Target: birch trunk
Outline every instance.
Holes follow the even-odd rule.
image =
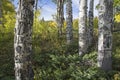
[[[112,54],[112,35],[113,19],[113,0],[99,0],[99,5],[100,3],[99,10],[99,28],[98,43],[98,67],[99,67],[104,70],[107,71],[108,71],[112,69],[112,58],[111,60]]]
[[[93,22],[94,13],[93,15],[94,9],[94,0],[90,0],[89,9],[89,20],[88,33],[89,46],[90,48],[92,46],[93,42],[93,31],[94,27]]]
[[[33,72],[31,63],[32,47],[32,33],[33,17],[33,10],[34,0],[19,0],[19,5],[18,9],[17,14],[16,24],[14,34],[15,32],[14,39],[14,45],[15,55],[14,59],[15,63],[15,76],[16,80],[33,80]]]
[[[58,36],[61,36],[62,34],[62,29],[64,22],[64,13],[63,8],[64,10],[64,0],[57,0],[57,20],[58,32]]]
[[[87,0],[80,0],[79,11],[79,54],[80,56],[84,55],[87,51]]]
[[[68,46],[72,41],[73,37],[72,26],[72,1],[71,0],[67,0],[66,3],[66,21],[67,25],[66,30],[67,35],[66,33],[67,41]]]

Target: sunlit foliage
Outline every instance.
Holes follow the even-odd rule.
[[[1,31],[7,32],[12,31],[13,31],[13,30],[15,23],[15,9],[13,4],[8,0],[2,0],[2,21],[1,19],[2,23]]]
[[[66,34],[62,34],[65,35],[60,39],[56,36],[58,36],[57,31],[57,25],[55,21],[46,21],[42,19],[40,19],[41,11],[41,10],[37,9],[39,10],[35,10],[34,15],[33,36],[33,42],[32,40],[33,48],[33,63],[32,61],[34,72],[34,79],[37,80],[69,80],[67,79],[72,80],[119,80],[120,78],[120,63],[119,65],[120,59],[120,37],[119,33],[114,33],[113,42],[113,71],[112,71],[108,73],[102,71],[96,68],[96,62],[97,50],[96,45],[97,47],[98,23],[98,19],[96,16],[94,19],[94,31],[95,39],[94,37],[95,43],[95,45],[92,51],[88,54],[87,53],[83,59],[84,60],[77,55],[78,53],[78,19],[73,20],[73,31],[74,41],[71,48],[69,48],[66,44]],[[2,20],[3,24],[4,25],[0,26],[0,80],[15,80],[14,77],[14,54],[13,50],[14,48],[13,44],[14,40],[14,35],[15,18],[16,18],[15,15],[16,15],[14,6],[12,4],[9,0],[1,0],[3,3],[2,7],[3,15]],[[120,16],[118,13],[115,17],[117,22],[120,22]],[[65,31],[66,26],[66,22],[64,22],[64,33],[66,33],[66,29]],[[70,50],[70,54],[67,54],[67,51]],[[88,65],[89,64],[94,64],[92,65]],[[120,1],[120,0],[116,0],[116,1]]]
[[[116,22],[120,22],[120,14],[116,14],[115,16],[115,20]]]

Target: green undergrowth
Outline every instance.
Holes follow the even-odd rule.
[[[120,80],[120,37],[119,33],[113,33],[113,70],[109,72],[105,72],[97,68],[97,50],[96,46],[97,40],[97,28],[95,29],[95,33],[94,33],[96,37],[93,39],[95,40],[94,47],[90,50],[91,51],[82,58],[78,55],[78,34],[77,27],[74,27],[73,31],[74,35],[73,43],[69,46],[66,44],[66,40],[65,29],[61,38],[58,37],[57,32],[57,28],[50,25],[49,23],[53,23],[51,21],[43,22],[45,21],[38,23],[37,22],[36,27],[34,24],[33,31],[33,55],[33,61],[32,61],[34,72],[34,79],[37,80]],[[12,30],[8,33],[9,32],[4,32],[1,34],[0,35],[0,80],[14,80],[14,43],[13,45],[14,40],[14,36]],[[73,24],[77,23],[77,19],[76,22]]]

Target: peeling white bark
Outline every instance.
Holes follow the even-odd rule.
[[[87,0],[80,0],[79,9],[79,54],[80,56],[84,55],[87,51]]]
[[[72,20],[72,0],[67,0],[66,3],[66,22],[67,24],[66,31],[67,35],[66,33],[67,40],[67,43],[68,45],[71,44],[73,38],[72,25],[73,27]]]
[[[33,17],[33,10],[34,0],[19,0],[19,5],[17,13],[16,23],[15,28],[14,35],[15,33],[14,38],[14,45],[15,55],[14,59],[15,63],[15,79],[18,80],[33,80],[34,77],[32,68],[31,63],[32,47],[32,33]]]
[[[112,35],[113,19],[113,0],[99,0],[99,5],[100,3],[99,10],[99,28],[98,43],[98,67],[99,67],[104,70],[107,71],[108,71],[112,69],[112,58],[111,60],[112,54]]]

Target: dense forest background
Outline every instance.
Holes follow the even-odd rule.
[[[97,50],[98,42],[98,17],[94,17],[93,21],[94,25],[94,34],[93,41],[94,41],[92,45],[88,50],[88,51],[83,57],[79,56],[79,52],[78,45],[79,47],[78,40],[78,36],[79,38],[78,31],[78,26],[79,20],[77,19],[73,19],[73,42],[69,45],[67,44],[66,37],[66,28],[67,24],[65,19],[64,22],[62,29],[62,36],[59,36],[57,24],[58,23],[54,20],[45,21],[44,18],[40,19],[41,14],[41,10],[38,8],[39,9],[34,9],[34,16],[32,38],[32,49],[33,47],[32,54],[32,66],[34,73],[34,80],[120,80],[120,1],[118,0],[114,0],[114,11],[115,9],[114,15],[114,19],[115,19],[114,23],[113,32],[112,31],[113,35],[112,60],[112,70],[108,71],[107,72],[98,68],[97,63],[97,54],[98,48]],[[14,69],[14,31],[16,19],[16,12],[15,5],[9,0],[0,0],[0,80],[15,80]],[[99,3],[96,7],[97,10],[99,6]]]

